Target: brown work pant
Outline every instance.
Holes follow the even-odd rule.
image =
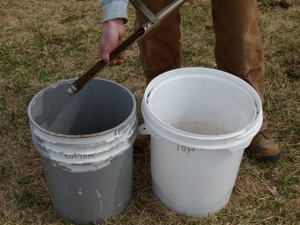
[[[263,103],[264,87],[264,61],[262,49],[262,44],[258,26],[258,13],[257,0],[212,0],[212,9],[213,23],[216,40],[215,49],[215,57],[218,69],[228,72],[237,76],[249,83],[257,91]],[[146,79],[147,84],[158,75],[169,70],[181,67],[180,22],[180,15],[178,10],[162,22],[159,27],[152,31],[152,34],[139,42],[140,53],[140,57]],[[144,3],[155,15],[174,0],[143,0]],[[135,27],[137,28],[144,24],[146,20],[143,15],[137,12]],[[262,130],[266,128],[266,120],[264,120]]]

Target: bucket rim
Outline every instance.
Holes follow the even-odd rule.
[[[178,136],[190,139],[197,140],[216,141],[229,139],[234,138],[240,136],[244,136],[257,130],[256,124],[260,123],[262,115],[262,104],[259,96],[252,86],[243,80],[229,73],[215,69],[206,68],[200,67],[189,67],[185,68],[181,68],[168,71],[153,79],[146,88],[144,96],[142,102],[142,112],[145,118],[149,120],[144,122],[149,128],[152,131],[156,132],[160,129],[167,133],[167,135],[174,134]],[[226,75],[226,80],[231,82],[245,89],[248,94],[252,97],[253,103],[256,107],[256,112],[253,116],[250,122],[245,127],[234,132],[224,134],[208,135],[198,134],[185,131],[178,129],[166,123],[159,118],[153,113],[148,101],[152,91],[157,89],[166,82],[167,82],[173,79],[176,79],[184,74],[185,77],[191,75],[195,76],[195,73],[203,75],[209,75],[210,77],[214,76],[223,79]],[[260,129],[261,123],[259,127]]]
[[[73,83],[78,78],[73,78],[65,80],[60,81],[52,84],[44,88],[35,94],[30,101],[27,108],[27,113],[30,123],[31,123],[37,128],[43,132],[49,135],[61,138],[92,138],[101,135],[105,135],[113,132],[127,125],[129,121],[133,120],[135,118],[136,110],[136,101],[134,95],[127,88],[116,82],[106,79],[94,77],[93,80],[100,81],[111,83],[122,88],[127,91],[128,95],[129,94],[133,101],[133,108],[130,114],[123,122],[116,126],[110,129],[103,131],[90,134],[76,135],[65,134],[57,133],[50,131],[47,130],[38,125],[32,117],[30,110],[31,107],[34,103],[36,99],[37,98],[42,95],[44,91],[48,90],[53,89],[61,85],[68,83]],[[66,88],[66,92],[67,94],[67,90]]]

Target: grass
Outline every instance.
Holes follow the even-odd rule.
[[[66,79],[80,76],[99,59],[97,47],[101,34],[102,11],[98,1],[86,0],[47,1],[41,0],[2,0],[0,4],[0,158],[0,224],[10,225],[21,224],[49,224],[56,225],[67,224],[56,215],[51,205],[44,177],[39,155],[32,144],[26,111],[29,101],[40,90],[53,83]],[[300,85],[300,31],[299,24],[300,4],[298,0],[259,0],[261,16],[260,23],[266,59],[266,92],[265,109],[269,122],[269,127],[275,140],[279,143],[282,151],[282,158],[277,164],[260,164],[244,155],[234,190],[229,203],[220,213],[204,218],[192,218],[176,214],[163,207],[151,192],[149,151],[134,155],[134,187],[133,198],[125,212],[119,216],[108,221],[107,224],[189,224],[193,225],[210,224],[300,224],[300,179],[299,151],[300,145]],[[213,51],[214,41],[209,0],[198,2],[196,6],[183,5],[182,10],[182,24],[183,66],[199,66],[215,68]],[[127,87],[135,95],[139,109],[145,82],[138,59],[138,50],[136,44],[126,52],[128,62],[119,67],[108,68],[100,76],[115,81]],[[128,32],[132,31],[134,13],[130,8],[130,22],[127,26]]]

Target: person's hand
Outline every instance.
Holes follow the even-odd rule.
[[[191,4],[195,4],[196,2],[196,0],[189,0],[187,1]]]
[[[99,53],[102,59],[107,63],[110,61],[110,53],[117,47],[121,44],[123,36],[124,36],[125,32],[124,23],[124,19],[120,18],[116,18],[105,22],[103,34],[100,41],[99,46]],[[126,58],[122,53],[121,55],[110,63],[111,66],[118,65],[122,64],[126,59]]]

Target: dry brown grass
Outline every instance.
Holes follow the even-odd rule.
[[[79,76],[98,60],[97,46],[101,32],[102,11],[97,0],[82,0],[48,1],[42,0],[1,0],[0,9],[0,139],[0,224],[12,225],[19,224],[67,224],[56,215],[51,205],[39,156],[32,144],[26,111],[29,101],[38,91],[52,83],[65,79]],[[259,164],[252,159],[244,156],[234,190],[230,202],[220,213],[204,218],[191,218],[176,214],[163,207],[151,192],[149,156],[149,151],[134,156],[134,188],[133,197],[126,211],[121,215],[108,221],[107,224],[263,224],[299,224],[300,218],[299,178],[300,118],[300,90],[299,86],[300,76],[300,30],[299,25],[300,5],[298,0],[260,0],[261,19],[260,23],[264,44],[266,59],[266,97],[265,108],[274,138],[280,144],[283,155],[281,161],[275,164]],[[205,0],[192,7],[185,4],[182,9],[183,51],[185,67],[192,66],[215,67],[213,52],[214,40],[209,1]],[[138,51],[136,45],[126,52],[129,61],[124,66],[106,69],[101,77],[116,81],[129,88],[136,98],[139,106],[144,90],[144,80],[138,58]],[[132,14],[131,21],[127,26],[129,31],[132,30]],[[195,20],[202,21],[201,25]]]

